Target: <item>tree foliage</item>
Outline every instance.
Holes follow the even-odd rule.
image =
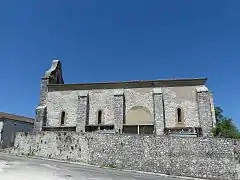
[[[229,138],[240,139],[240,133],[237,128],[234,124],[231,118],[225,117],[223,114],[223,110],[219,107],[215,107],[216,125],[216,126],[213,130],[213,135],[216,137]]]

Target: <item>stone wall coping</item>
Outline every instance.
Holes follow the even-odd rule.
[[[187,86],[198,86],[205,85],[207,78],[191,78],[187,79],[175,79],[155,80],[143,80],[131,81],[111,82],[98,82],[92,83],[72,84],[51,84],[47,85],[48,87],[48,91],[52,91],[73,90],[81,90],[102,89],[119,89],[136,88],[165,87]]]

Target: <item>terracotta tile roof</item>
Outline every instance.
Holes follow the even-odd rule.
[[[22,122],[31,123],[33,124],[34,123],[34,119],[32,118],[22,116],[18,115],[12,114],[1,112],[0,113],[0,119],[3,118],[13,120]]]

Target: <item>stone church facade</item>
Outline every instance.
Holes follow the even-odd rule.
[[[65,131],[88,132],[110,133],[131,134],[179,135],[192,136],[211,136],[211,130],[216,124],[214,108],[213,97],[211,93],[206,86],[206,78],[186,79],[159,80],[145,81],[111,82],[107,82],[79,84],[64,84],[61,65],[60,61],[54,60],[50,69],[45,74],[41,80],[40,103],[36,110],[36,118],[34,126],[34,132],[47,131]]]

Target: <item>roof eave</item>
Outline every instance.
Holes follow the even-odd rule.
[[[163,87],[182,86],[192,86],[205,85],[207,78],[192,78],[190,79],[184,79],[156,80],[133,81],[110,82],[103,82],[91,83],[71,84],[49,84],[48,87],[49,91],[70,90],[82,90],[101,89],[107,89],[134,88],[138,88],[157,87]]]

